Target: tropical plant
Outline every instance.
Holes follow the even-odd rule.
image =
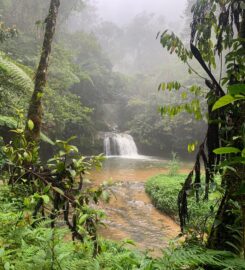
[[[204,198],[208,199],[210,183],[214,182],[214,176],[218,170],[217,165],[221,165],[224,170],[222,184],[226,189],[210,234],[208,243],[209,247],[236,252],[245,247],[241,237],[245,222],[241,225],[241,217],[244,210],[244,195],[241,189],[244,184],[244,159],[236,153],[242,153],[244,146],[244,107],[244,63],[243,58],[245,51],[245,10],[243,1],[206,1],[196,1],[192,8],[193,16],[191,28],[191,46],[189,51],[175,34],[169,34],[166,30],[161,36],[161,43],[171,53],[175,53],[189,68],[189,72],[193,73],[204,79],[207,88],[206,95],[208,118],[208,129],[204,140],[197,151],[196,161],[193,169],[187,178],[179,195],[180,218],[182,231],[185,225],[188,216],[187,199],[189,190],[194,188],[196,192],[196,200],[199,201],[199,192],[201,185],[200,162],[203,161],[206,176],[205,181],[206,190]],[[185,104],[172,108],[162,108],[160,112],[173,115],[184,110],[191,112],[196,116],[201,117],[198,93],[190,107]],[[189,63],[194,56],[208,77],[201,76]],[[179,83],[163,84],[163,89],[178,90],[183,89]],[[211,70],[216,68],[217,54],[220,61],[220,72],[215,73]],[[229,235],[231,227],[238,232],[234,237]],[[200,91],[199,86],[189,88],[190,92]],[[233,165],[227,161],[227,155],[231,156]],[[225,73],[223,73],[223,62],[225,58]],[[240,211],[233,207],[240,204]],[[220,78],[216,80],[216,74],[220,74]],[[223,107],[233,102],[235,105]],[[221,162],[226,159],[225,163]]]
[[[31,71],[27,68],[20,64],[18,64],[10,58],[5,55],[4,53],[0,52],[0,81],[1,79],[0,88],[0,114],[6,116],[10,116],[14,114],[13,108],[18,104],[21,108],[27,103],[30,97],[33,87],[33,83],[31,77]]]
[[[24,205],[32,211],[30,222],[34,227],[42,219],[51,218],[51,227],[53,228],[58,217],[62,214],[65,222],[72,233],[73,237],[83,241],[86,237],[91,237],[95,245],[95,254],[98,250],[96,231],[101,219],[104,216],[102,212],[89,207],[92,200],[96,205],[100,197],[108,199],[108,193],[106,186],[102,186],[95,188],[85,187],[83,181],[83,175],[93,167],[100,167],[103,159],[102,155],[88,159],[79,154],[77,147],[69,144],[73,137],[65,141],[57,140],[55,144],[57,148],[57,153],[49,160],[47,164],[42,164],[39,158],[39,148],[36,143],[26,139],[24,125],[24,119],[23,111],[19,109],[16,128],[12,132],[17,135],[10,143],[2,147],[2,151],[5,156],[5,161],[3,165],[3,169],[8,175],[8,183],[20,198],[24,199]],[[27,123],[29,129],[33,129],[33,123],[30,119]]]
[[[186,240],[193,241],[203,244],[206,238],[206,236],[210,231],[222,194],[222,191],[217,188],[213,187],[212,192],[210,195],[210,199],[208,202],[204,201],[200,201],[197,205],[195,199],[195,192],[191,190],[188,194],[189,200],[189,210],[188,223],[185,229],[186,235]],[[176,198],[178,197],[179,190],[183,181],[184,175],[177,175],[173,176],[165,175],[158,175],[151,178],[146,182],[145,187],[146,192],[148,193],[155,207],[164,213],[168,215],[178,222],[179,222],[178,214],[179,216],[178,206],[176,202]],[[205,193],[204,192],[205,188],[203,185],[201,188],[202,189],[201,194]]]
[[[31,219],[21,199],[15,196],[10,187],[6,185],[1,185],[0,194],[0,241],[1,245],[0,250],[0,268],[5,270],[8,269],[18,270],[27,269],[39,269],[46,270],[53,269],[57,270],[102,269],[107,270],[111,269],[120,270],[124,269],[133,270],[163,270],[204,269],[208,267],[219,270],[244,270],[244,261],[238,258],[231,253],[209,250],[203,247],[188,244],[180,245],[175,242],[171,243],[169,247],[165,249],[159,258],[153,258],[147,254],[142,254],[134,250],[128,249],[127,245],[132,243],[132,241],[126,240],[120,243],[116,243],[109,241],[99,239],[100,252],[95,258],[93,255],[94,243],[87,238],[84,242],[76,241],[70,241],[67,236],[68,231],[64,228],[59,227],[52,229],[50,226],[51,220],[40,221],[35,227],[31,227]]]

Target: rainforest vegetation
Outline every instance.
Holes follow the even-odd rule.
[[[243,0],[185,0],[185,9],[181,23],[168,23],[163,16],[144,11],[122,25],[99,18],[94,1],[77,0],[0,0],[0,269],[6,270],[37,269],[140,269],[144,270],[163,269],[245,270],[245,60],[245,4]],[[129,196],[134,184],[138,193],[142,186],[135,182],[130,185],[125,172],[121,170],[126,155],[129,172],[135,160],[143,162],[139,170],[152,174],[143,186],[152,204],[135,200],[130,201],[136,210],[143,205],[149,213],[155,207],[180,228],[173,239],[165,246],[161,246],[154,255],[146,248],[142,251],[133,240],[122,238],[117,242],[102,232],[113,225],[107,210],[113,208],[110,202],[125,185]],[[130,210],[125,205],[113,211],[120,213],[125,210],[113,228],[121,227],[122,235],[129,233],[120,223],[124,219],[130,220]],[[106,175],[108,181],[103,181],[97,170],[102,170],[110,158],[104,155],[117,157],[117,166],[112,162],[109,168],[112,175]],[[122,173],[121,182],[113,181],[113,176]],[[144,220],[144,215],[134,217],[140,225]],[[154,165],[157,161],[161,163],[156,172]],[[153,219],[146,229],[153,229]],[[136,239],[140,243],[142,235]]]

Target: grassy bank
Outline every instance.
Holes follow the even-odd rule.
[[[156,208],[178,221],[178,210],[177,201],[178,193],[182,187],[181,185],[184,181],[186,177],[185,175],[168,176],[168,175],[161,174],[151,178],[146,182],[145,187],[146,192],[148,193],[152,201]],[[210,196],[210,200],[208,202],[200,200],[200,203],[196,203],[195,198],[192,193],[190,195],[189,202],[190,218],[189,222],[191,228],[198,230],[204,230],[205,223],[207,228],[206,227],[207,231],[213,220],[214,216],[213,217],[214,210],[217,206],[217,202],[220,197],[220,193],[218,191],[214,191]]]

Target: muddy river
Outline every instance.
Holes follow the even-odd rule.
[[[144,184],[147,179],[158,174],[168,172],[168,163],[169,161],[152,157],[139,156],[135,158],[111,157],[104,161],[103,169],[99,171],[93,171],[90,177],[97,185],[110,179],[113,183],[111,190],[112,193],[110,202],[108,204],[104,203],[99,206],[105,210],[107,217],[106,222],[106,228],[101,228],[99,234],[108,239],[120,241],[126,239],[132,239],[140,250],[159,250],[167,245],[169,241],[177,236],[179,232],[179,227],[172,219],[156,210],[144,190]],[[188,172],[188,164],[182,164],[181,173]]]

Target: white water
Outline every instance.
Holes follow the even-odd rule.
[[[104,142],[104,151],[107,157],[108,156],[125,156],[134,157],[138,156],[138,151],[136,145],[132,136],[128,134],[118,133],[108,133],[105,135]]]

